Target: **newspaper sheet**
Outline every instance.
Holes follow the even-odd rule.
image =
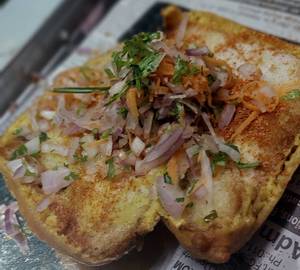
[[[107,266],[100,269],[154,269],[201,270],[235,269],[240,270],[244,269],[259,270],[277,270],[282,269],[293,270],[300,269],[300,173],[293,176],[293,180],[278,205],[274,210],[268,220],[261,228],[247,245],[226,264],[216,265],[194,260],[183,248],[179,246],[167,251],[162,250],[159,259],[154,256],[152,262],[146,266],[136,265],[131,261],[128,265],[123,263],[121,268],[118,264]],[[264,1],[252,0],[248,1],[238,0],[216,0],[212,1],[202,0],[172,0],[163,2],[178,4],[189,9],[198,9],[211,11],[258,30],[295,42],[300,44],[300,1],[295,0],[291,1],[270,0]],[[104,51],[115,45],[120,37],[150,8],[160,1],[154,0],[120,0],[101,23],[79,47],[88,48]],[[17,101],[20,107],[14,114],[8,112],[0,121],[0,134],[7,125],[21,112],[32,103],[33,99],[42,92],[42,86],[32,87],[27,88]],[[86,60],[87,56],[82,54],[77,50],[60,66],[48,77],[50,81],[59,71],[72,66],[80,64]],[[68,263],[63,266],[68,269],[79,269],[73,264]],[[150,252],[144,256],[150,257],[154,254]]]

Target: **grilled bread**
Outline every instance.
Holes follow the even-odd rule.
[[[0,139],[0,169],[10,190],[16,198],[29,226],[40,238],[56,248],[82,262],[95,265],[106,263],[121,256],[134,246],[139,237],[151,231],[161,217],[180,242],[194,257],[218,263],[226,262],[230,256],[245,244],[264,221],[278,201],[300,160],[299,140],[300,120],[300,59],[300,49],[296,46],[257,32],[215,15],[204,12],[185,13],[172,6],[164,10],[166,33],[142,33],[133,37],[112,53],[96,56],[84,65],[61,73],[41,98],[15,121]]]

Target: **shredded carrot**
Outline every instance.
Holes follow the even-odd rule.
[[[235,132],[231,137],[232,140],[234,138],[243,132],[257,117],[259,114],[259,112],[257,111],[253,111],[243,123],[237,128]]]
[[[167,171],[172,180],[174,184],[177,184],[179,180],[179,177],[177,169],[178,167],[177,161],[177,157],[176,154],[172,156],[172,157],[167,164]]]
[[[137,104],[137,89],[135,88],[130,88],[127,93],[126,98],[126,103],[130,113],[131,113],[131,115],[137,119],[139,116],[139,114]]]

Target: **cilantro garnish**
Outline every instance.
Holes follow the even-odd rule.
[[[49,139],[49,138],[46,132],[41,132],[39,136],[40,142],[41,143]]]
[[[260,162],[244,163],[243,163],[239,161],[239,162],[236,163],[236,166],[240,169],[246,169],[255,168],[259,166],[260,164]]]
[[[17,136],[20,135],[23,130],[23,128],[16,128],[14,132],[13,131],[13,135]]]
[[[170,115],[175,117],[175,118],[179,119],[182,114],[184,110],[184,108],[182,104],[178,102],[176,102],[174,107],[170,110]]]
[[[178,57],[176,58],[174,74],[172,78],[172,82],[176,84],[178,84],[180,83],[183,76],[189,75],[193,75],[199,72],[200,71],[195,65],[191,65],[188,61],[181,59],[183,58]]]
[[[225,167],[228,159],[228,157],[225,153],[221,152],[217,152],[219,153],[213,154],[211,162],[212,171],[214,172],[215,171],[215,167],[217,166],[221,166]]]
[[[132,74],[132,79],[130,83],[131,85],[141,89],[143,85],[148,81],[144,81],[148,75],[156,70],[164,56],[165,55],[154,50],[150,47],[150,42],[160,37],[160,32],[153,33],[140,33],[134,36],[130,39],[124,42],[124,45],[121,51],[112,53],[112,62],[116,69],[118,74],[124,68],[129,70]]]
[[[184,202],[184,197],[179,197],[174,200],[179,203],[181,202]]]
[[[23,144],[21,145],[13,152],[11,158],[9,159],[13,160],[18,158],[19,157],[26,155],[28,152],[28,151],[27,147]]]
[[[207,223],[213,220],[218,217],[217,211],[216,210],[212,210],[208,215],[204,217],[204,221]]]
[[[73,157],[75,161],[80,162],[86,162],[88,160],[88,156],[87,155],[83,155],[81,154],[82,155],[74,154]]]
[[[106,74],[107,74],[110,79],[114,78],[115,76],[113,72],[110,68],[105,68],[104,70]]]
[[[37,173],[31,171],[27,168],[25,172],[25,176],[37,176]]]
[[[166,173],[165,172],[163,176],[164,180],[164,183],[168,184],[172,184],[172,179],[167,172]]]
[[[100,86],[98,87],[68,87],[54,88],[52,91],[56,93],[83,93],[81,94],[90,93],[100,93],[104,92],[106,93],[110,88],[110,86]]]
[[[294,89],[292,90],[281,98],[284,100],[292,100],[300,98],[300,89]]]
[[[79,178],[79,175],[72,171],[71,171],[69,175],[65,176],[64,179],[70,181],[71,180],[75,180]]]
[[[109,178],[113,178],[115,175],[115,171],[114,160],[115,159],[111,158],[109,159],[104,163],[106,163],[108,167],[107,172],[107,177]]]
[[[108,139],[108,138],[112,133],[112,129],[110,128],[106,130],[102,133],[100,138],[103,139]]]
[[[128,113],[128,109],[126,107],[122,107],[118,109],[118,114],[119,114],[124,118],[122,119],[126,119]]]

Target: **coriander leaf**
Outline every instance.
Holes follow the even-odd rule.
[[[39,136],[40,142],[41,143],[49,139],[49,138],[46,132],[41,132]]]
[[[56,93],[83,93],[81,94],[90,93],[100,93],[104,92],[106,93],[110,88],[110,86],[100,86],[98,87],[68,87],[54,88],[52,91]]]
[[[106,74],[107,74],[109,78],[114,78],[115,76],[113,72],[110,68],[105,68],[104,70]]]
[[[106,130],[102,133],[100,138],[103,139],[108,139],[108,138],[112,133],[112,128],[110,128]]]
[[[300,98],[300,89],[294,89],[292,90],[282,97],[283,100],[292,100]]]
[[[71,180],[75,180],[79,178],[79,175],[72,171],[71,171],[69,175],[65,176],[64,179],[70,181]]]
[[[246,169],[255,168],[259,166],[260,164],[260,162],[244,163],[243,163],[239,161],[239,162],[236,163],[236,164],[239,169]]]
[[[212,210],[208,215],[204,217],[204,221],[207,223],[213,220],[218,217],[218,215],[216,211],[217,210]]]
[[[220,151],[221,152],[219,152],[215,154],[214,153],[212,157],[211,164],[212,172],[216,172],[215,171],[216,166],[221,166],[225,167],[228,160],[228,156],[224,153]]]
[[[176,202],[181,203],[179,202],[184,202],[184,197],[178,197],[180,198],[176,198]]]
[[[27,154],[28,152],[28,151],[27,147],[23,144],[21,145],[13,152],[11,158],[9,159],[13,160],[19,158],[17,157],[21,157]]]
[[[105,162],[108,166],[107,173],[107,177],[109,178],[113,178],[115,175],[115,171],[114,160],[115,159],[111,158],[109,159]]]
[[[178,102],[176,102],[174,107],[170,110],[170,115],[176,117],[178,120],[180,117],[180,115],[181,117],[184,111],[184,109],[183,105]]]
[[[17,135],[16,136],[20,135],[23,130],[23,128],[16,128],[14,132],[13,131],[13,135]]]
[[[86,162],[88,160],[88,156],[86,155],[80,155],[74,154],[73,157],[75,161],[80,162]]]
[[[91,133],[95,135],[99,133],[99,129],[97,128],[93,128],[91,132],[93,132]]]
[[[158,67],[163,58],[164,58],[165,54],[159,53],[160,52],[156,52],[151,54],[141,60],[139,64],[139,69],[141,70],[142,76],[142,77],[146,77],[156,70]]]
[[[176,58],[175,66],[174,75],[173,73],[172,81],[173,83],[178,84],[181,82],[183,76],[189,75],[193,75],[199,72],[200,70],[195,66],[190,66],[189,62],[184,60],[179,57]]]
[[[128,113],[128,109],[126,107],[122,107],[118,109],[118,114],[122,116],[124,120],[125,119],[126,119]]]
[[[37,173],[31,171],[27,168],[25,172],[25,176],[37,176]]]
[[[163,176],[164,178],[164,183],[169,184],[173,184],[172,181],[172,179],[167,172],[166,173],[165,172]]]

